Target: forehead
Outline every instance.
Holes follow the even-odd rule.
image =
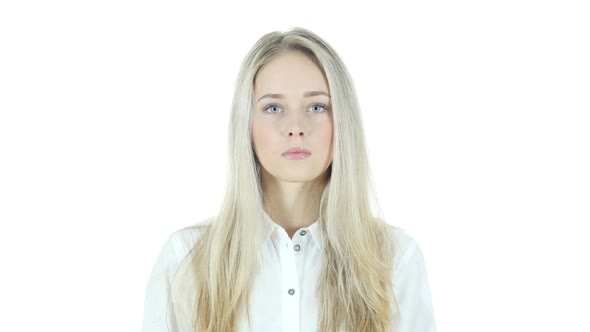
[[[288,93],[290,92],[299,94],[309,90],[321,90],[328,91],[328,84],[320,68],[306,55],[300,52],[291,51],[277,56],[259,70],[254,82],[254,93],[257,95],[267,93]]]

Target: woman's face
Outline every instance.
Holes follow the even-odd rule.
[[[324,173],[332,161],[332,149],[333,127],[330,94],[327,82],[319,68],[303,53],[293,51],[279,55],[259,70],[254,83],[254,111],[252,129],[254,150],[264,170],[277,179],[288,182],[305,182],[313,180]],[[295,147],[306,149],[311,153],[307,158],[300,159],[295,156],[283,156],[284,151]]]

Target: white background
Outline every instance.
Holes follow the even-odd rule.
[[[0,331],[138,331],[142,317],[144,288],[158,252],[171,232],[214,214],[220,204],[226,168],[227,129],[233,86],[241,60],[258,38],[267,32],[301,26],[316,32],[336,49],[349,69],[359,95],[372,167],[386,217],[416,237],[425,254],[439,331],[590,331],[589,241],[590,169],[590,13],[581,1],[408,1],[385,4],[362,1],[362,6],[299,1],[231,2],[113,1],[2,1],[0,11]]]

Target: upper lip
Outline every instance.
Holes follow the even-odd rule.
[[[283,152],[283,155],[289,153],[304,153],[311,154],[311,152],[301,147],[293,147]]]

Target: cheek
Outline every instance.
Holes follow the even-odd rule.
[[[252,142],[255,150],[257,150],[260,140],[261,142],[260,133],[260,128],[255,120],[252,124]]]
[[[254,121],[252,125],[252,131],[253,141],[254,147],[256,151],[264,150],[268,144],[267,142],[271,142],[272,131],[270,128],[259,121]]]
[[[331,123],[327,123],[321,127],[321,141],[322,145],[326,146],[326,147],[331,149],[333,137],[333,127]]]

